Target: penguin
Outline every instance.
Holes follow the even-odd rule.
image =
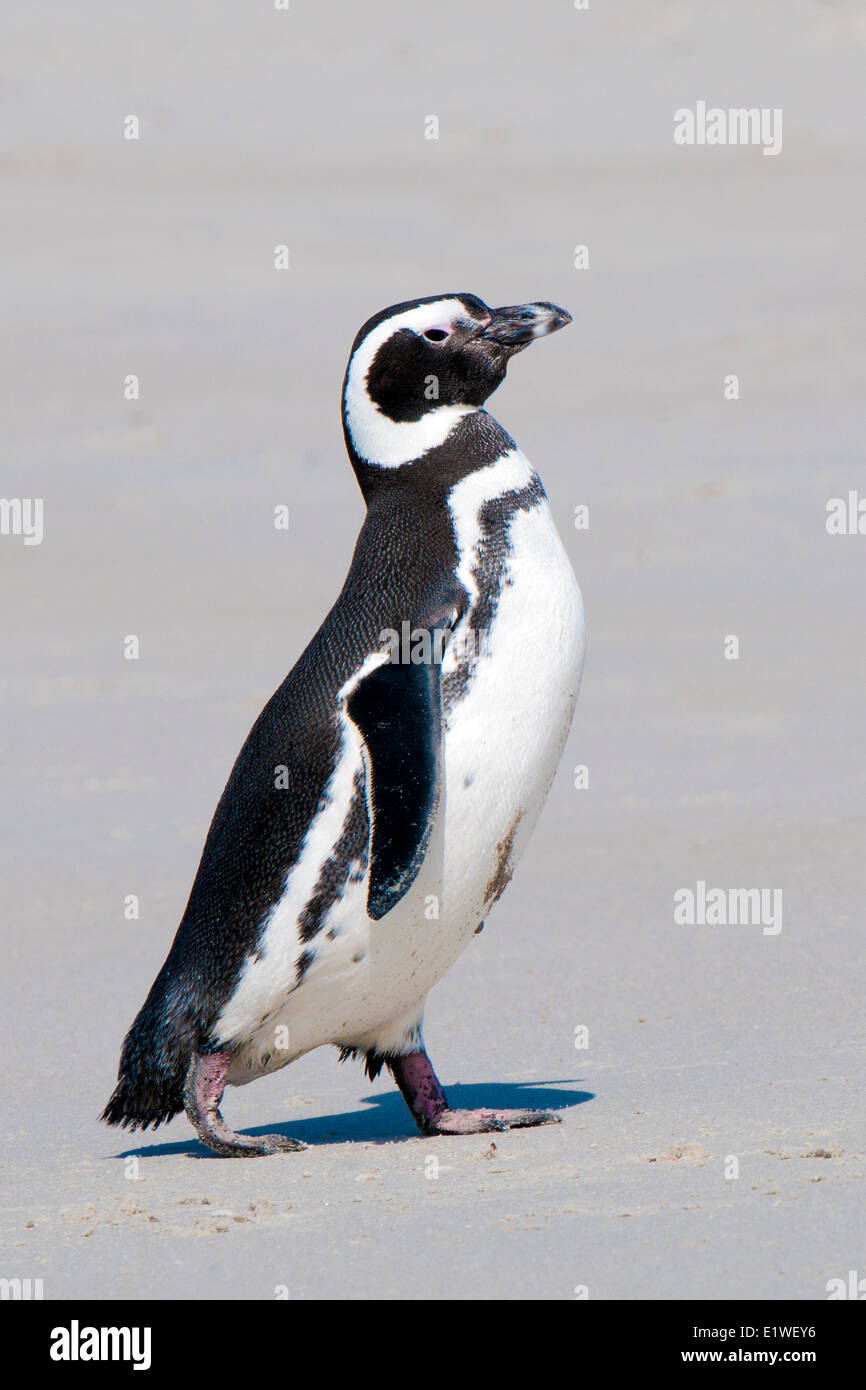
[[[215,811],[186,908],[168,955],[123,1044],[116,1087],[100,1118],[115,1126],[154,1128],[184,1110],[203,1144],[222,1156],[257,1156],[306,1147],[286,1135],[233,1132],[219,1109],[226,1086],[244,1085],[327,1043],[364,1062],[370,1080],[388,1067],[422,1135],[476,1134],[559,1121],[544,1110],[452,1109],[424,1048],[422,1024],[426,996],[468,944],[508,885],[543,806],[572,721],[584,662],[582,598],[539,477],[510,436],[483,407],[516,354],[572,321],[568,312],[546,301],[491,309],[475,295],[460,292],[400,302],[372,316],[355,337],[343,382],[342,417],[346,448],[367,508],[349,571],[332,610],[249,732]]]

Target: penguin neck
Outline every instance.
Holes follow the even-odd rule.
[[[367,507],[375,500],[423,495],[445,499],[452,488],[468,475],[495,464],[504,454],[517,448],[513,439],[485,409],[461,408],[462,413],[454,419],[444,439],[400,464],[382,464],[361,458],[356,449],[344,416],[344,431],[347,450]]]

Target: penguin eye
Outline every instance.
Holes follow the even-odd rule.
[[[450,329],[439,327],[432,327],[424,331],[423,337],[432,342],[440,342],[446,340],[450,335]]]

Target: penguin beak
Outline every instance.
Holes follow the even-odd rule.
[[[521,305],[501,307],[491,310],[491,322],[484,327],[479,335],[481,339],[492,341],[509,351],[517,351],[535,339],[554,332],[571,322],[571,315],[561,308],[549,302],[538,302]]]

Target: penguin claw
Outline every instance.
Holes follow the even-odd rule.
[[[226,1157],[251,1157],[266,1156],[281,1152],[295,1152],[305,1150],[308,1146],[301,1141],[277,1134],[249,1135],[232,1131],[225,1124],[216,1133],[212,1127],[196,1126],[199,1141],[215,1154]]]
[[[445,1109],[424,1124],[424,1133],[431,1135],[448,1135],[473,1134],[488,1132],[500,1132],[514,1128],[531,1127],[552,1123],[560,1123],[560,1117],[554,1113],[540,1110],[459,1110]]]
[[[225,1157],[248,1157],[267,1156],[279,1152],[293,1152],[305,1150],[308,1146],[301,1141],[277,1134],[268,1134],[255,1136],[232,1133],[228,1132],[217,1140],[199,1134],[199,1138],[213,1152]]]
[[[554,1123],[561,1124],[561,1117],[555,1113],[539,1110],[517,1110],[502,1112],[503,1120],[502,1125],[503,1129],[530,1127]]]
[[[296,1152],[306,1150],[308,1146],[304,1142],[285,1136],[274,1134],[258,1136],[257,1152],[265,1155],[277,1152]]]

